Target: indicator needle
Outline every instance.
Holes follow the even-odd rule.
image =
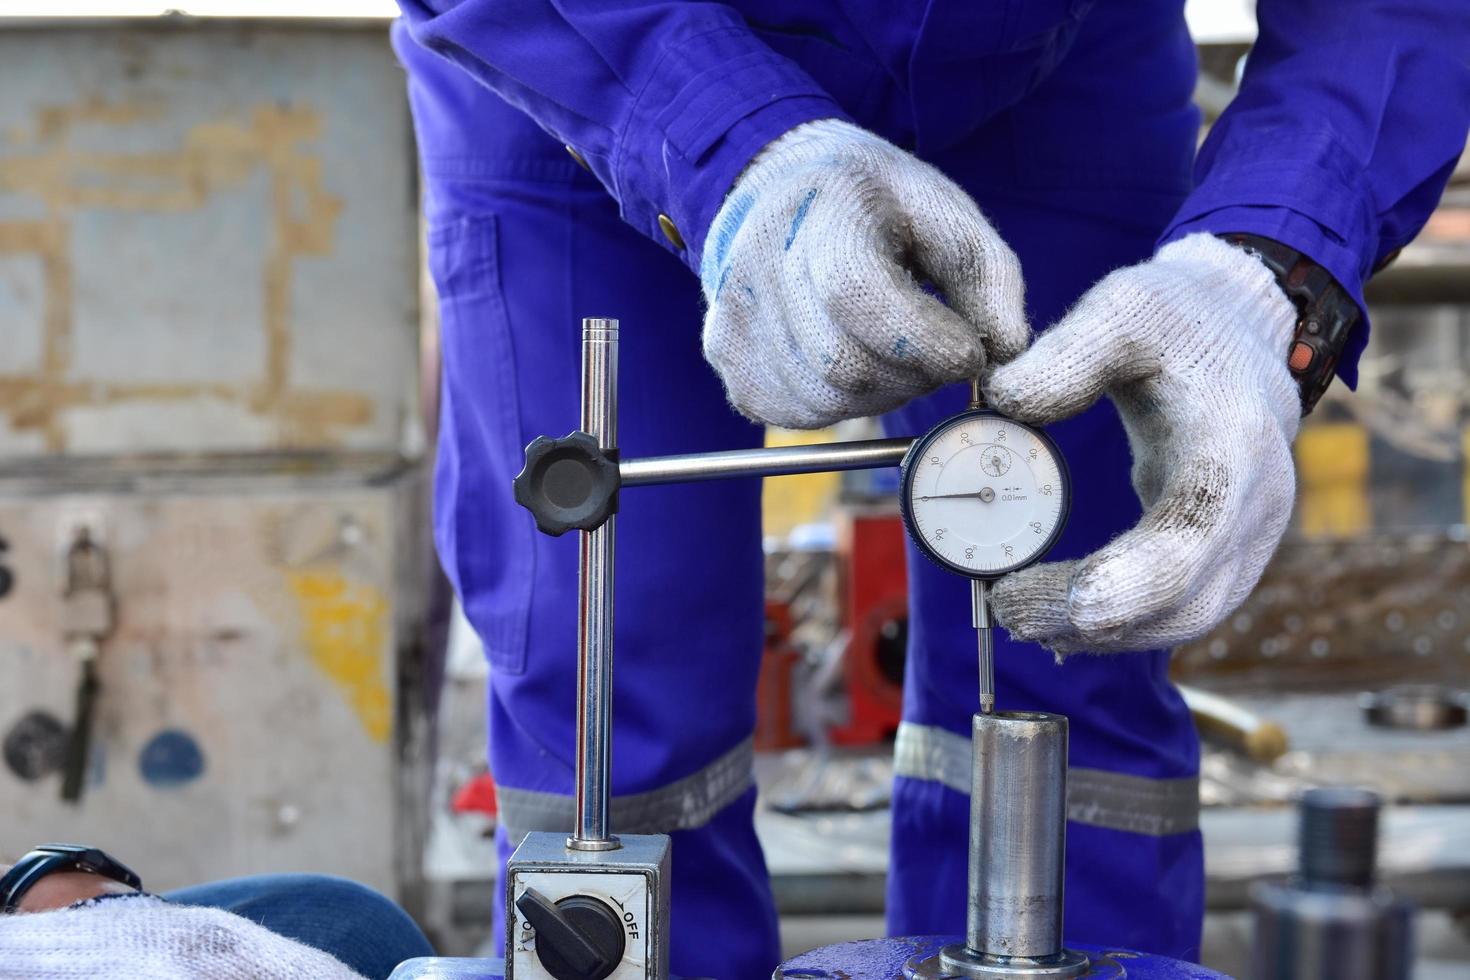
[[[993,657],[993,642],[988,605],[988,582],[972,578],[972,622],[978,634],[979,672],[979,689],[980,711],[985,714],[993,713],[995,705],[995,695]]]
[[[957,499],[962,498],[985,499],[985,489],[969,492],[926,495],[922,495],[917,499],[924,501],[943,499]]]

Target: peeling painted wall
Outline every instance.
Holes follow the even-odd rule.
[[[340,873],[393,893],[412,889],[419,865],[424,708],[404,690],[419,681],[429,576],[424,462],[411,453],[418,442],[419,263],[417,193],[403,79],[381,23],[158,21],[15,26],[0,30],[0,813],[0,857],[43,839],[87,839],[126,855],[160,889],[246,872],[312,870]],[[116,614],[96,661],[101,688],[80,803],[61,800],[61,769],[82,668],[65,633],[64,554],[83,525],[109,556]]]
[[[261,24],[205,22],[10,28],[0,33],[0,457],[63,453],[340,448],[386,450],[401,447],[417,423],[418,240],[412,147],[403,84],[383,27],[327,23]]]

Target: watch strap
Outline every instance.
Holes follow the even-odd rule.
[[[84,845],[68,844],[43,844],[33,849],[16,862],[0,879],[0,911],[7,914],[15,912],[27,892],[44,877],[60,871],[80,871],[96,874],[141,891],[142,885],[140,877],[128,867],[117,861],[100,849]]]
[[[1255,256],[1273,272],[1281,288],[1297,310],[1296,329],[1287,353],[1288,368],[1298,383],[1303,416],[1309,414],[1331,383],[1343,351],[1362,314],[1357,303],[1326,269],[1304,254],[1278,241],[1250,233],[1230,232],[1217,236]]]

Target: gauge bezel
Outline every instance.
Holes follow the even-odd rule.
[[[1043,430],[990,409],[970,409],[949,417],[936,424],[912,444],[901,462],[901,480],[899,498],[900,510],[906,533],[923,555],[938,566],[967,578],[986,581],[992,581],[1040,561],[1054,546],[1068,523],[1072,502],[1072,488],[1069,466],[1057,443]],[[927,447],[955,426],[979,418],[996,418],[1020,427],[1037,436],[1050,450],[1057,461],[1062,493],[1062,506],[1056,525],[1038,550],[1029,558],[1002,569],[979,572],[954,563],[934,550],[919,532],[912,516],[912,503],[914,474],[910,463],[926,453]]]

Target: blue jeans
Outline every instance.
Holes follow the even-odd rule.
[[[237,878],[181,889],[162,896],[172,903],[218,908],[241,916],[283,936],[328,953],[370,980],[386,978],[401,960],[434,954],[430,944],[413,920],[398,906],[372,889],[343,878],[313,874],[271,874]]]

